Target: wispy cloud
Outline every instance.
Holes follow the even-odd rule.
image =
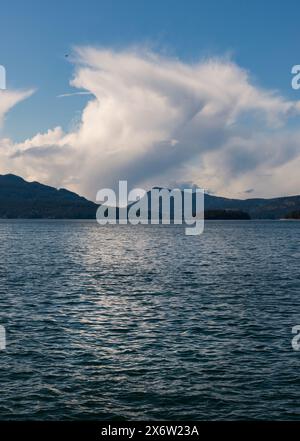
[[[4,121],[5,116],[9,110],[15,106],[16,104],[32,95],[34,92],[35,91],[33,89],[29,90],[20,91],[12,90],[0,90],[0,129]]]
[[[66,93],[58,95],[57,98],[61,98],[74,96],[83,95],[92,95],[92,93],[88,92],[75,92],[71,93]]]

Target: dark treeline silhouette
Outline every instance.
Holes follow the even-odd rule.
[[[290,213],[289,213],[284,217],[287,219],[289,219],[300,220],[300,210],[296,211],[294,211]]]

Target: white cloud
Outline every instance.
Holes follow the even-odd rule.
[[[19,102],[30,96],[33,92],[33,90],[23,91],[22,91],[0,90],[0,129],[4,121],[4,118],[7,112],[12,108]]]
[[[8,171],[57,186],[66,186],[93,199],[99,188],[115,185],[118,180],[127,178],[131,185],[168,185],[172,182],[191,181],[220,194],[238,196],[248,188],[254,189],[250,196],[300,193],[300,182],[296,166],[300,161],[299,139],[300,131],[290,128],[289,118],[299,114],[300,103],[287,100],[274,92],[262,89],[252,84],[248,72],[228,60],[214,59],[191,64],[153,54],[143,50],[117,52],[86,47],[77,49],[75,58],[75,73],[70,85],[93,95],[82,112],[81,121],[74,130],[65,133],[59,127],[17,144],[9,140],[2,140],[0,154],[2,172]],[[6,105],[3,115],[14,103]],[[292,178],[285,173],[295,172]]]

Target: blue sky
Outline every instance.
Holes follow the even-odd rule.
[[[18,88],[34,87],[38,90],[32,97],[16,106],[7,117],[5,133],[18,140],[59,124],[66,127],[86,102],[86,97],[74,97],[63,100],[55,97],[71,89],[68,84],[72,74],[72,67],[64,57],[74,45],[98,45],[118,48],[130,45],[143,43],[188,61],[205,56],[229,53],[238,64],[250,71],[255,83],[271,88],[275,88],[297,100],[297,93],[290,88],[291,66],[300,62],[300,47],[297,31],[299,27],[300,5],[297,1],[281,1],[209,0],[159,0],[144,1],[138,0],[107,0],[67,1],[12,0],[1,3],[0,28],[0,63],[7,68],[8,82],[11,87]]]
[[[0,62],[7,70],[8,90],[0,94],[0,167],[0,173],[11,172],[52,185],[66,187],[92,198],[101,186],[114,186],[119,179],[128,179],[132,185],[168,185],[196,184],[215,193],[234,197],[275,196],[300,193],[300,155],[299,148],[300,92],[291,88],[291,67],[300,63],[300,48],[298,36],[300,5],[296,0],[251,1],[241,0],[102,0],[70,1],[12,0],[1,3],[0,24]],[[90,95],[57,96],[81,90],[89,91]]]

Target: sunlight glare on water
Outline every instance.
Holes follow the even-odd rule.
[[[177,419],[194,420],[217,419],[299,419],[299,352],[293,351],[291,345],[291,328],[300,323],[299,304],[299,254],[300,224],[289,222],[207,222],[203,236],[186,237],[183,226],[100,226],[90,221],[0,221],[0,290],[0,325],[5,326],[7,334],[7,349],[0,352],[0,419]]]

